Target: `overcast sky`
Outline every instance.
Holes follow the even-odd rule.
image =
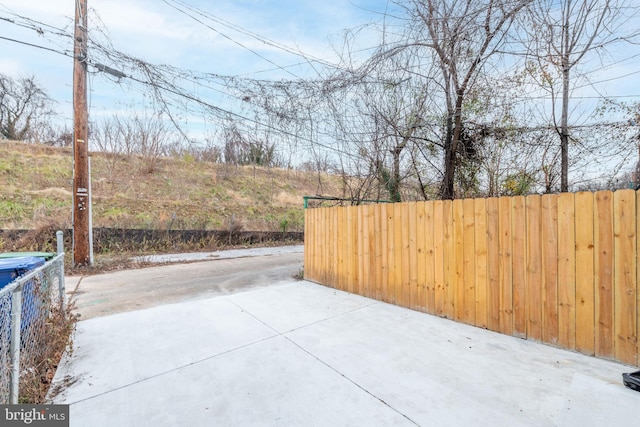
[[[379,19],[388,6],[387,0],[215,0],[180,0],[176,1],[150,0],[87,0],[90,8],[90,30],[95,30],[99,24],[96,19],[102,21],[116,49],[149,62],[215,74],[264,78],[279,78],[311,72],[309,66],[290,66],[304,61],[302,57],[289,54],[211,20],[206,21],[212,29],[181,13],[171,6],[186,3],[240,28],[314,57],[331,61],[336,59],[331,45],[339,45],[344,29],[360,27]],[[58,103],[58,108],[67,123],[71,124],[72,62],[70,57],[0,38],[0,72],[13,76],[35,76],[37,80]],[[73,0],[0,0],[0,18],[16,19],[16,14],[71,32],[75,4]],[[42,35],[5,20],[0,20],[0,37],[8,38],[70,53],[72,48],[71,40],[46,33]],[[125,104],[127,95],[112,80],[96,74],[90,74],[90,94],[92,114],[100,114],[101,109],[108,109],[114,94]],[[375,36],[367,37],[365,28],[360,38],[363,48],[369,39],[372,47],[376,44]],[[285,67],[286,72],[277,67]]]

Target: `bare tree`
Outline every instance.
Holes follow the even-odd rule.
[[[96,145],[96,148],[104,154],[103,158],[105,159],[108,172],[110,176],[110,180],[113,186],[116,176],[117,166],[120,161],[125,155],[125,146],[121,124],[116,118],[108,118],[91,126],[91,142]]]
[[[158,159],[166,154],[166,150],[174,138],[174,132],[172,132],[172,128],[163,121],[163,115],[159,114],[154,116],[149,116],[145,114],[135,114],[129,119],[129,123],[133,128],[133,145],[136,152],[141,156],[144,163],[144,171],[147,173],[152,173],[156,170]]]
[[[32,134],[33,136],[33,140],[50,146],[65,147],[71,147],[73,142],[73,131],[64,124],[55,123],[50,120],[45,119],[35,127],[34,126]]]
[[[424,49],[432,53],[433,59],[439,68],[441,76],[439,82],[447,112],[443,143],[444,153],[444,171],[440,193],[443,198],[451,198],[455,197],[454,184],[458,162],[459,146],[463,145],[464,128],[463,107],[469,91],[473,86],[479,73],[483,72],[491,57],[498,53],[505,40],[512,24],[520,11],[531,1],[527,0],[413,0],[402,4],[411,19],[409,38],[382,54],[387,55],[409,48]]]
[[[37,135],[38,127],[43,125],[44,120],[53,114],[51,107],[52,101],[46,93],[37,83],[34,77],[24,77],[15,79],[0,73],[0,136],[4,139],[38,142],[35,137]]]
[[[560,140],[561,155],[560,170],[560,190],[565,193],[569,188],[569,144],[572,137],[570,133],[569,117],[571,88],[574,81],[574,72],[579,64],[594,57],[601,57],[606,50],[614,45],[637,37],[637,26],[625,34],[624,28],[637,13],[637,6],[630,6],[626,2],[615,0],[545,0],[532,2],[529,9],[531,22],[528,44],[538,66],[532,74],[536,77],[539,85],[551,94],[553,123]],[[559,79],[561,84],[554,83]]]

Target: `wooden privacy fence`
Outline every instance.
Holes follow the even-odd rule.
[[[638,366],[638,323],[639,317],[637,251],[640,244],[637,230],[640,226],[640,195],[631,189],[613,192],[607,191],[478,199],[450,200],[310,209],[305,213],[305,279],[350,292],[503,333]]]

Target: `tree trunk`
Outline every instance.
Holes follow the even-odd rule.
[[[445,143],[445,170],[442,187],[441,194],[442,199],[454,199],[454,186],[457,161],[456,154],[461,135],[461,114],[463,98],[463,93],[459,92],[456,99],[455,113],[452,120],[451,116],[447,121],[447,139]]]
[[[563,70],[563,99],[562,104],[561,127],[561,133],[560,137],[561,141],[561,192],[568,192],[568,152],[569,140],[568,117],[569,91],[569,76],[570,70],[568,67]]]
[[[562,107],[560,128],[561,156],[561,192],[568,192],[568,144],[569,140],[568,121],[569,95],[570,71],[570,46],[569,21],[570,13],[569,11],[571,2],[567,1],[564,21],[563,26],[563,35],[564,35],[562,51],[562,85]]]
[[[400,155],[403,147],[396,147],[395,150],[392,150],[393,158],[393,167],[392,176],[390,180],[389,187],[390,197],[393,202],[401,202],[400,188]]]

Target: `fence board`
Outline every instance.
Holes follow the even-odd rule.
[[[331,261],[329,257],[330,251],[331,239],[327,239],[324,244],[322,250],[322,257],[323,265],[325,265],[329,268],[324,269],[322,273],[324,283],[330,283],[330,277],[332,265]],[[323,208],[322,216],[323,218],[323,236],[328,236],[332,238],[333,236],[329,234],[331,231],[331,219],[330,212],[329,208]]]
[[[390,246],[389,251],[389,299],[393,304],[398,304],[397,296],[399,291],[396,279],[397,275],[395,270],[399,268],[399,259],[401,251],[401,245],[398,244],[401,237],[400,229],[398,229],[396,233],[395,210],[395,205],[389,205],[387,212],[388,220],[388,237]]]
[[[359,256],[360,249],[362,252],[362,256],[360,259],[363,265],[358,265],[357,274],[358,280],[354,281],[354,288],[359,289],[358,293],[370,297],[374,297],[376,284],[373,269],[375,255],[373,243],[374,238],[374,233],[371,222],[373,217],[373,206],[366,205],[356,206],[357,211],[362,211],[362,215],[358,215],[358,221],[363,221],[362,225],[358,224],[358,230],[362,230],[361,236],[356,233],[354,241],[362,241],[362,247],[356,252]]]
[[[305,258],[308,252],[311,257],[309,264],[311,265],[311,270],[308,274],[306,268],[304,273],[306,278],[315,282],[321,282],[320,272],[323,268],[324,264],[321,263],[321,249],[323,242],[321,231],[323,221],[320,215],[320,209],[314,209],[313,212],[305,216],[305,222],[309,217],[312,222],[311,227],[313,235],[310,239],[305,238]],[[311,245],[311,251],[307,252],[306,250],[307,242]]]
[[[337,245],[338,249],[335,255],[337,259],[337,280],[339,289],[346,291],[348,291],[348,286],[345,261],[347,250],[347,240],[346,233],[340,231],[346,229],[346,207],[340,207],[336,210],[337,216],[337,226],[336,230],[337,240]]]
[[[304,279],[307,280],[314,281],[313,274],[314,269],[312,264],[314,259],[315,251],[316,237],[317,235],[314,228],[318,224],[314,217],[317,210],[312,210],[306,209],[304,212],[304,221],[305,245],[306,245],[304,253],[303,268]]]
[[[525,198],[522,196],[512,198],[512,240],[513,244],[512,251],[513,303],[513,335],[522,338],[526,338],[527,334],[527,313],[526,284],[526,219]]]
[[[475,325],[483,328],[487,328],[487,316],[488,312],[487,301],[487,228],[486,205],[485,199],[476,199],[474,205],[474,220],[475,226],[474,230],[475,254]]]
[[[369,297],[373,298],[377,298],[379,287],[375,280],[376,276],[375,274],[377,266],[377,257],[376,250],[377,248],[375,240],[377,233],[375,222],[376,218],[375,213],[375,209],[376,205],[366,205],[366,227],[369,238],[368,241],[368,250],[369,256],[367,260],[368,264],[366,267],[368,273],[367,275],[369,283]]]
[[[425,283],[426,303],[425,310],[429,313],[436,314],[435,294],[436,290],[436,286],[435,271],[438,266],[435,262],[434,221],[434,202],[426,202],[422,205],[424,206],[425,230]]]
[[[331,255],[333,260],[334,268],[333,278],[333,282],[338,289],[343,290],[341,281],[340,272],[340,266],[342,247],[342,240],[339,231],[341,224],[340,225],[341,213],[342,207],[337,207],[333,212],[333,224],[332,229],[334,238],[333,239],[333,247]]]
[[[364,263],[361,287],[367,290],[363,294],[368,297],[375,297],[375,283],[373,283],[373,272],[374,258],[373,249],[374,231],[372,226],[373,216],[373,206],[369,205],[363,205],[359,208],[363,210],[363,245],[364,255],[363,259]]]
[[[326,224],[322,215],[321,209],[317,209],[314,218],[317,222],[316,226],[314,228],[317,237],[314,245],[315,249],[314,258],[312,264],[314,266],[313,277],[315,281],[323,283],[322,278],[322,273],[325,269],[325,265],[323,261],[322,255],[322,251],[325,244],[325,239],[321,237],[325,236],[322,233],[324,229],[324,224]]]
[[[328,280],[335,285],[336,272],[335,259],[335,253],[337,250],[337,229],[335,225],[336,221],[336,211],[328,208],[327,207],[326,214],[329,219],[329,231],[331,238],[330,243],[326,249],[328,259],[331,267],[329,271],[329,275]]]
[[[434,259],[434,314],[443,317],[445,316],[445,301],[444,254],[445,250],[444,239],[444,202],[441,200],[436,200],[433,205]]]
[[[375,255],[374,273],[376,288],[375,298],[379,300],[383,299],[382,295],[383,293],[382,288],[383,266],[382,259],[385,252],[385,248],[383,248],[383,239],[386,245],[386,235],[383,235],[382,224],[382,218],[384,218],[382,211],[382,207],[385,204],[376,204],[374,207],[374,217],[373,222],[375,241],[374,247]]]
[[[331,251],[331,247],[333,244],[333,237],[332,219],[331,210],[328,208],[324,208],[323,216],[324,216],[326,221],[325,228],[325,235],[331,237],[326,243],[323,249],[323,255],[324,261],[328,267],[327,271],[324,274],[325,278],[323,279],[327,282],[332,283],[332,277],[333,263],[330,257]]]
[[[322,236],[328,236],[328,222],[327,210],[323,208],[318,208],[318,214],[320,222],[320,226],[318,232],[318,242],[319,244],[318,253],[319,251],[320,265],[324,267],[320,269],[319,274],[320,283],[328,283],[329,269],[325,266],[329,266],[327,258],[325,254],[326,252],[326,247],[329,243],[329,239],[323,239]]]
[[[381,273],[383,282],[383,296],[382,300],[386,302],[391,302],[395,301],[395,289],[393,283],[393,266],[395,250],[395,241],[393,236],[394,228],[393,220],[394,208],[390,203],[381,205],[383,210],[381,220],[381,227],[384,231],[383,237],[383,259],[382,257],[383,268]]]
[[[325,217],[325,235],[331,237],[327,241],[323,248],[323,255],[324,261],[328,267],[324,274],[324,281],[329,283],[333,283],[332,278],[333,263],[330,257],[331,251],[331,247],[333,244],[333,236],[332,219],[331,210],[328,208],[324,208],[323,216]]]
[[[558,341],[558,304],[557,275],[558,253],[557,212],[557,195],[553,194],[542,195],[542,217],[543,287],[543,324],[542,328],[543,336],[543,341],[552,344],[557,345]]]
[[[355,212],[356,208],[353,206],[347,206],[346,211],[346,226],[347,228],[342,231],[342,234],[346,235],[346,240],[345,255],[347,267],[346,275],[347,277],[347,291],[351,292],[358,293],[358,288],[356,284],[356,277],[358,274],[358,265],[356,261],[358,258],[357,229],[354,225],[354,216],[357,217],[357,212]]]
[[[388,218],[388,208],[391,206],[386,204],[381,204],[380,207],[381,241],[381,261],[380,265],[381,285],[382,292],[381,293],[381,300],[387,302],[391,302],[388,280],[390,268],[390,262],[389,258],[392,251],[389,242],[393,239],[389,239]]]
[[[397,206],[397,204],[394,204],[389,207],[388,213],[389,217],[389,237],[390,241],[393,241],[393,249],[390,258],[390,268],[389,283],[391,294],[390,296],[394,304],[401,305],[401,301],[399,297],[401,296],[401,272],[399,271],[401,267],[401,260],[402,246],[401,242],[402,238],[402,222],[399,215],[400,210]]]
[[[615,255],[614,274],[614,340],[614,355],[616,359],[628,364],[636,364],[637,350],[637,323],[636,255],[636,229],[635,192],[631,190],[619,190],[614,193],[614,251]]]
[[[487,292],[488,310],[487,325],[490,330],[496,331],[500,331],[500,255],[499,240],[500,236],[499,223],[499,203],[497,198],[490,198],[486,200],[487,212],[487,236],[488,250],[487,254],[488,260],[488,287]]]
[[[356,258],[355,264],[356,266],[356,275],[362,278],[362,282],[357,284],[355,282],[351,283],[351,287],[358,290],[355,291],[362,295],[368,296],[371,283],[368,273],[368,240],[369,238],[367,226],[367,217],[366,206],[358,206],[354,208],[355,210],[355,220],[353,226],[355,226],[357,233],[355,240],[355,247],[352,251]],[[352,229],[347,229],[347,233]]]
[[[542,264],[541,229],[541,197],[537,195],[526,196],[527,226],[527,276],[526,285],[528,302],[527,307],[528,318],[527,319],[527,334],[528,338],[539,341],[542,341]]]
[[[559,194],[557,202],[558,210],[558,304],[558,342],[563,348],[576,349],[576,286],[575,263],[576,248],[575,235],[575,217],[574,194],[570,193]]]
[[[310,245],[306,246],[306,239],[316,239],[317,234],[313,232],[313,228],[317,223],[311,219],[315,210],[309,209],[304,209],[304,225],[305,247],[304,254],[303,252],[302,270],[305,279],[309,280],[313,280],[310,275],[306,274],[312,271],[311,263],[311,259],[313,252],[313,247]]]
[[[360,217],[362,220],[362,224],[360,227],[362,230],[362,277],[362,284],[361,282],[362,295],[369,297],[374,294],[371,281],[371,244],[369,241],[372,236],[369,232],[369,221],[371,220],[371,216],[369,213],[369,205],[362,205],[357,207],[362,213]]]
[[[640,269],[637,264],[640,259],[640,236],[640,191],[636,191],[636,249],[637,253],[636,260],[636,346],[637,344],[636,353],[636,366],[640,366],[640,340],[637,335],[640,331]]]
[[[597,356],[610,358],[614,356],[613,321],[613,231],[613,216],[612,193],[607,191],[600,191],[595,194],[595,210],[594,233],[596,253],[596,261],[595,278],[596,282],[595,303],[595,318],[596,322],[595,341],[596,346],[595,351]]]
[[[396,303],[396,289],[395,278],[396,260],[400,255],[400,247],[395,245],[397,241],[395,232],[394,213],[395,208],[394,205],[389,205],[387,209],[387,233],[389,246],[388,263],[388,287],[387,302]]]
[[[395,206],[400,207],[402,215],[400,219],[402,232],[401,237],[402,247],[400,269],[401,275],[400,279],[402,287],[402,306],[410,308],[411,306],[411,297],[410,278],[411,274],[410,265],[410,255],[409,251],[410,247],[410,213],[410,203],[402,203]]]
[[[418,202],[416,205],[416,220],[415,241],[416,246],[415,250],[416,254],[416,309],[423,312],[427,311],[427,287],[426,272],[427,268],[426,251],[426,236],[427,220],[425,216],[425,212],[426,202]]]
[[[394,259],[394,273],[393,280],[395,288],[395,304],[403,307],[407,307],[405,295],[409,294],[404,282],[404,278],[407,276],[407,272],[403,271],[405,260],[404,256],[406,252],[404,247],[406,240],[406,225],[407,225],[405,209],[406,205],[402,203],[393,204],[394,208],[394,230],[395,244],[397,253]]]
[[[409,290],[409,308],[416,310],[420,310],[422,306],[420,298],[424,292],[418,290],[418,263],[417,240],[417,202],[410,202],[407,207],[408,211],[408,252],[409,276],[408,280]]]
[[[354,266],[353,257],[357,254],[354,248],[354,244],[357,243],[357,238],[354,242],[353,238],[352,227],[349,226],[350,222],[353,227],[353,220],[351,217],[353,207],[347,205],[344,209],[345,218],[343,223],[345,228],[338,231],[344,235],[344,246],[343,250],[344,264],[345,288],[348,292],[360,292],[356,287],[355,289],[353,278],[357,273],[357,268],[354,273]]]
[[[365,251],[363,245],[363,232],[361,220],[362,213],[359,206],[349,206],[345,208],[347,211],[346,226],[349,228],[339,231],[346,236],[347,243],[344,254],[346,258],[346,262],[353,270],[347,277],[346,291],[362,294],[362,291],[355,282],[355,277],[361,277],[364,275],[363,268],[363,263],[365,255]]]
[[[388,214],[390,215],[389,220],[389,238],[393,243],[392,253],[390,257],[390,267],[389,284],[391,293],[390,297],[394,304],[402,305],[401,293],[402,291],[401,284],[402,276],[401,267],[402,241],[402,226],[401,211],[398,204],[395,204],[390,206]]]
[[[449,200],[443,200],[443,218],[444,238],[443,257],[444,265],[443,269],[444,281],[444,316],[453,320],[455,314],[454,312],[455,290],[453,282],[455,273],[455,250],[453,230],[453,203]]]
[[[475,271],[476,267],[475,258],[475,211],[473,199],[465,199],[463,202],[463,210],[464,246],[463,254],[464,258],[463,279],[462,285],[464,292],[463,305],[464,303],[463,319],[465,323],[475,325],[476,321]]]
[[[338,272],[337,264],[338,258],[337,254],[338,252],[338,228],[337,224],[338,220],[338,209],[334,209],[332,210],[328,210],[328,214],[331,219],[331,223],[330,227],[331,231],[331,247],[329,250],[329,256],[331,265],[330,278],[330,282],[334,284],[334,287],[337,282]]]
[[[465,309],[464,304],[465,284],[464,269],[464,217],[464,206],[462,198],[453,201],[452,205],[453,211],[453,231],[454,237],[453,268],[452,285],[454,289],[453,296],[454,316],[453,318],[459,321],[464,321],[465,317],[464,312]]]
[[[576,307],[576,350],[591,355],[595,354],[595,311],[594,304],[595,300],[594,289],[594,194],[589,192],[582,192],[575,195],[575,228],[576,234],[575,238],[576,250],[575,258],[576,262]]]
[[[499,268],[500,268],[499,280],[500,286],[500,332],[511,335],[513,332],[513,293],[512,270],[512,238],[511,199],[508,197],[503,197],[499,199],[499,228],[500,236],[499,240],[500,252]]]

